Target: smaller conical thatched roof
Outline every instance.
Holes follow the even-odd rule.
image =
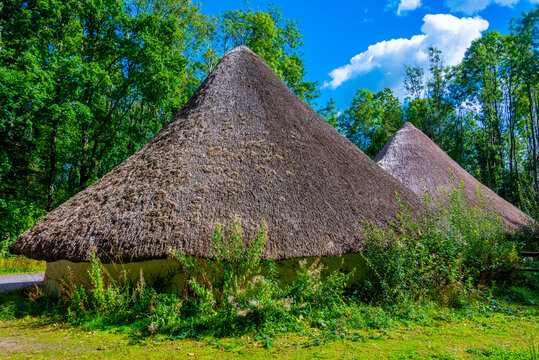
[[[533,224],[533,219],[499,196],[489,188],[478,181],[452,159],[425,134],[407,121],[393,136],[376,157],[375,161],[385,170],[399,180],[410,189],[420,196],[427,190],[435,200],[441,195],[440,187],[447,189],[463,184],[464,192],[472,206],[483,204],[496,214],[501,217],[509,228],[519,228]],[[448,173],[450,168],[453,176]]]
[[[167,258],[170,248],[182,250],[188,255],[204,256],[208,238],[215,221],[229,222],[236,216],[241,219],[246,239],[255,236],[256,224],[266,224],[269,236],[263,255],[277,260],[313,256],[334,256],[358,252],[362,249],[364,220],[384,226],[397,221],[400,209],[395,192],[416,211],[422,209],[420,198],[387,173],[338,132],[290,90],[268,66],[264,60],[245,47],[239,47],[224,57],[176,117],[141,149],[94,184],[77,194],[53,211],[20,236],[10,249],[14,253],[48,261],[67,260],[78,262],[89,261],[89,248],[96,247],[102,261],[120,258],[127,262]]]

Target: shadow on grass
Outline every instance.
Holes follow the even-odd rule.
[[[61,321],[64,312],[61,300],[43,296],[37,297],[36,294],[41,290],[37,286],[33,288],[4,293],[0,293],[0,320],[19,319],[29,317],[37,319],[33,326],[46,326]]]

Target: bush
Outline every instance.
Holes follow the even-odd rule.
[[[74,281],[74,273],[70,274],[69,278],[61,284],[61,296],[68,320],[75,322],[79,322],[98,317],[105,319],[111,323],[120,323],[131,322],[141,315],[148,312],[156,294],[152,288],[146,286],[142,272],[137,283],[133,286],[128,282],[125,273],[123,278],[117,279],[111,278],[97,257],[93,248],[90,258],[90,267],[88,271],[90,284],[79,284]]]
[[[362,253],[367,263],[367,276],[362,293],[364,300],[391,304],[409,300],[416,301],[424,298],[434,300],[448,306],[462,306],[468,301],[478,296],[478,289],[496,281],[508,282],[514,270],[520,261],[516,251],[517,243],[507,238],[502,220],[482,210],[483,206],[469,207],[462,184],[447,191],[437,201],[433,201],[427,191],[423,197],[424,213],[416,217],[412,215],[406,205],[401,203],[402,210],[399,216],[399,226],[383,229],[368,223],[366,232],[368,240]]]

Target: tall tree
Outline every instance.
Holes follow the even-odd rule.
[[[465,92],[469,101],[480,109],[477,118],[482,124],[484,129],[483,133],[484,138],[476,142],[480,158],[480,162],[484,167],[485,177],[481,180],[496,191],[501,191],[504,196],[503,186],[504,182],[503,178],[504,164],[504,143],[502,134],[504,130],[504,120],[502,116],[503,94],[501,77],[504,58],[506,52],[504,36],[496,32],[489,32],[479,39],[473,42],[468,50],[462,63],[460,74],[460,82],[465,88]]]
[[[73,0],[44,0],[22,1],[8,0],[3,3],[1,19],[0,84],[1,101],[0,148],[0,230],[3,238],[11,238],[32,223],[35,219],[107,172],[134,152],[162,127],[193,92],[199,81],[193,74],[195,65],[190,59],[202,45],[201,35],[205,19],[188,0],[140,0],[124,3],[120,0],[90,0],[82,2]]]
[[[208,49],[205,54],[207,72],[211,71],[220,57],[237,46],[243,45],[247,46],[265,60],[273,71],[301,98],[310,104],[314,104],[314,100],[320,95],[317,86],[317,82],[306,81],[306,71],[303,61],[303,54],[298,51],[302,44],[302,36],[297,27],[296,21],[283,18],[279,8],[270,6],[265,10],[255,10],[251,8],[246,9],[228,10],[212,19],[213,28],[211,37],[208,41]]]
[[[461,118],[457,116],[450,88],[454,76],[452,68],[445,66],[443,62],[442,51],[430,46],[428,57],[428,72],[417,66],[404,66],[404,77],[403,84],[407,93],[405,111],[405,118],[421,130],[434,141],[456,161],[463,165],[465,154],[463,143]]]
[[[338,127],[340,131],[370,157],[375,157],[385,144],[398,129],[402,126],[404,122],[402,110],[400,102],[390,89],[386,88],[376,93],[363,89],[358,89],[352,101],[350,108],[345,111],[339,118]]]
[[[533,179],[535,195],[535,204],[539,207],[539,179],[538,158],[539,136],[539,116],[538,112],[539,98],[539,5],[528,13],[524,13],[522,17],[513,20],[511,28],[515,41],[518,73],[525,89],[529,112],[529,131],[531,146],[531,159],[533,171]]]

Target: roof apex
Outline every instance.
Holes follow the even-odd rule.
[[[224,55],[226,56],[232,53],[237,52],[245,52],[256,55],[248,46],[244,45],[239,45],[230,51],[226,54]]]

